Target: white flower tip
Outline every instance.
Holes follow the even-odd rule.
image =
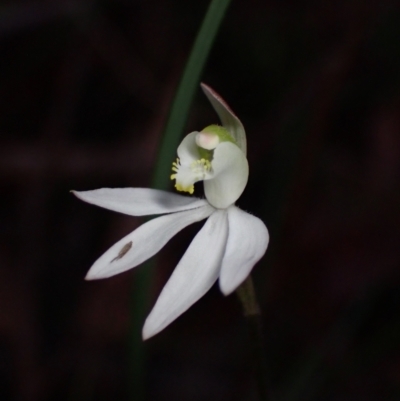
[[[219,286],[220,290],[224,296],[227,296],[234,292],[243,282],[245,279],[245,278],[239,282],[231,281],[233,280],[227,281],[227,280],[220,277],[219,282]]]
[[[154,337],[154,333],[151,333],[149,330],[145,330],[145,326],[142,331],[142,340],[145,341],[152,337],[153,335]]]
[[[145,341],[154,336],[164,329],[165,327],[158,324],[157,325],[158,322],[151,321],[147,318],[143,327],[142,332],[142,337],[143,341]]]
[[[108,278],[113,276],[117,274],[118,273],[112,273],[112,270],[110,273],[110,270],[106,269],[99,269],[97,265],[96,267],[95,264],[87,273],[85,277],[86,282],[87,281],[98,280]]]
[[[75,190],[70,190],[69,192],[71,193],[79,199],[80,199],[84,201],[86,200],[82,197],[80,192]]]
[[[101,279],[106,277],[102,277],[102,276],[95,273],[91,270],[88,270],[90,271],[86,274],[85,279],[87,281],[88,281],[96,280]]]
[[[207,150],[211,150],[215,149],[218,145],[220,141],[218,136],[214,133],[206,132],[200,132],[196,135],[195,139],[197,146]]]
[[[204,83],[200,83],[200,85],[203,91],[209,99],[212,98],[213,98],[219,103],[230,113],[234,116],[236,117],[235,115],[223,98],[213,89],[211,87]]]

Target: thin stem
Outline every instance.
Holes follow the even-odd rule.
[[[185,125],[195,92],[199,87],[200,77],[218,31],[231,0],[213,0],[211,2],[197,36],[178,87],[170,112],[162,140],[152,183],[154,188],[167,189],[170,184],[169,173],[171,164],[175,156],[176,150]]]
[[[186,122],[188,114],[195,92],[198,88],[201,73],[207,60],[215,38],[231,0],[212,0],[203,21],[195,41],[175,96],[163,136],[152,181],[152,187],[167,190],[170,184],[170,166],[176,155],[176,150]],[[134,286],[131,301],[130,359],[130,380],[131,400],[140,401],[145,400],[145,384],[146,356],[141,334],[141,330],[150,302],[150,289],[153,281],[154,271],[154,259],[140,269],[135,276]]]
[[[262,326],[262,314],[257,301],[253,282],[250,275],[236,291],[243,308],[243,312],[248,324],[249,332],[253,346],[253,355],[256,362],[256,372],[259,397],[260,401],[269,401],[266,383],[267,379],[267,365],[265,355],[264,342]]]

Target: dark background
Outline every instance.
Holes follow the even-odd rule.
[[[271,389],[277,401],[332,401],[375,400],[394,401],[400,398],[400,3],[393,0],[360,0],[290,1],[233,0],[223,23],[202,78],[226,99],[246,126],[251,179],[238,205],[265,220],[272,239],[266,257],[255,267],[254,278],[264,315],[264,328]],[[82,280],[92,263],[108,247],[140,224],[141,220],[87,205],[73,197],[68,190],[149,185],[159,142],[173,95],[209,1],[159,0],[59,1],[4,1],[0,6],[0,215],[0,397],[1,401],[129,400],[129,363],[128,352],[130,292],[135,289],[135,270],[97,283]],[[143,378],[148,400],[198,401],[236,401],[256,399],[251,344],[236,296],[225,297],[215,288],[168,328],[145,344],[149,362]],[[175,237],[159,255],[151,297],[155,298],[199,226],[194,226]],[[187,132],[218,122],[214,112],[199,89],[189,117]]]

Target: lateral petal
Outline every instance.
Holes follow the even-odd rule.
[[[220,271],[221,262],[225,249],[228,232],[228,227],[226,211],[220,210],[214,212],[208,219],[206,223],[193,240],[172,274],[162,291],[145,323],[142,334],[144,339],[148,339],[162,330],[189,308],[209,290],[217,279]]]
[[[214,152],[214,156],[211,164],[213,173],[211,177],[204,180],[204,190],[206,197],[210,204],[217,208],[226,208],[235,203],[244,190],[248,180],[249,171],[248,162],[243,152],[235,144],[228,142],[223,142],[218,145]]]
[[[126,271],[140,264],[154,255],[177,233],[187,226],[193,223],[207,218],[214,210],[211,206],[206,205],[196,209],[170,214],[156,218],[142,225],[115,244],[107,251],[93,264],[86,277],[87,280],[107,278]]]
[[[227,245],[223,259],[219,281],[219,285],[222,292],[227,295],[234,291],[247,277],[254,266],[265,253],[268,245],[269,239],[268,231],[265,225],[260,219],[241,210],[237,206],[232,206],[227,210],[228,215],[229,231]]]
[[[138,216],[160,214],[182,211],[197,208],[208,204],[205,200],[193,197],[188,197],[156,189],[142,188],[102,188],[100,189],[85,191],[70,191],[76,196],[83,201],[111,210],[133,216]]]

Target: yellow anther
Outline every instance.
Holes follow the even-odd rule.
[[[192,185],[188,187],[184,187],[177,183],[176,182],[175,187],[176,189],[181,192],[187,192],[191,194],[195,193],[194,192],[194,186]]]
[[[172,168],[173,174],[169,175],[171,180],[176,180],[175,187],[178,191],[187,192],[193,195],[194,191],[194,183],[201,180],[204,180],[207,172],[211,171],[211,162],[203,158],[198,160],[194,160],[189,166],[182,166],[179,158],[177,158],[175,162],[172,163]]]

